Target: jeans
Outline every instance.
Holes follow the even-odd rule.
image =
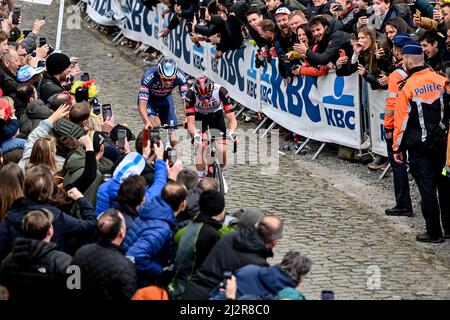
[[[11,138],[11,139],[4,141],[1,145],[1,147],[0,147],[3,153],[7,153],[13,150],[20,149],[24,149],[24,148],[26,141],[26,140],[19,138]]]

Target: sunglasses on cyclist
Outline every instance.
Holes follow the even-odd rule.
[[[165,82],[166,83],[170,83],[175,81],[175,78],[165,78],[161,77],[161,81]]]

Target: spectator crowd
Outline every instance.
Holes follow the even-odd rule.
[[[204,178],[199,181],[195,171],[185,168],[179,159],[171,167],[165,160],[163,143],[151,140],[141,131],[136,135],[126,125],[116,124],[113,116],[103,117],[99,112],[96,81],[80,70],[78,58],[54,51],[42,35],[46,19],[35,20],[31,31],[20,30],[21,18],[12,1],[1,4],[0,59],[0,284],[9,300],[70,297],[87,300],[210,299],[305,299],[297,289],[311,268],[311,260],[297,251],[287,252],[281,262],[272,266],[267,263],[283,234],[283,220],[256,208],[245,208],[231,214],[226,211],[225,199],[214,179]],[[168,8],[162,15],[170,14],[170,23],[159,35],[165,37],[182,22],[196,45],[208,41],[216,45],[216,59],[226,51],[241,48],[245,39],[258,48],[257,67],[262,67],[275,58],[286,86],[294,77],[323,76],[332,70],[343,77],[358,72],[361,83],[361,102],[368,122],[367,88],[388,90],[384,123],[389,159],[377,158],[370,166],[380,169],[389,161],[394,171],[395,207],[385,211],[389,215],[412,215],[407,168],[408,164],[418,186],[422,198],[421,207],[426,223],[426,232],[417,236],[417,240],[438,243],[450,237],[450,204],[445,196],[450,191],[446,164],[449,100],[446,91],[450,75],[446,63],[450,54],[447,26],[450,21],[450,1],[439,0],[434,4],[424,0],[408,1],[382,0],[266,0],[229,1],[162,0]],[[118,130],[126,131],[125,145],[119,146]],[[78,273],[79,277],[72,289],[69,283]],[[370,126],[365,122],[364,132],[370,136]],[[129,147],[133,140],[135,152]]]
[[[135,135],[126,125],[116,124],[111,112],[107,114],[100,112],[97,82],[80,69],[79,59],[53,50],[41,33],[45,30],[45,18],[34,21],[32,31],[19,30],[23,18],[12,0],[1,4],[0,61],[0,298],[14,301],[32,299],[128,300],[175,299],[305,299],[297,288],[311,268],[311,260],[297,251],[290,251],[279,264],[271,266],[267,262],[283,233],[283,221],[256,208],[244,208],[234,213],[227,212],[224,198],[215,179],[206,177],[199,180],[196,171],[184,168],[180,159],[170,165],[166,159],[163,142],[145,135],[143,129]],[[125,132],[124,144],[119,143],[119,132]],[[129,146],[134,141],[134,152]]]

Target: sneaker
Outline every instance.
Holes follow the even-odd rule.
[[[224,194],[226,194],[228,191],[228,186],[224,177],[223,173],[222,172],[223,187]]]
[[[291,143],[287,143],[282,146],[282,151],[288,152],[291,151]]]
[[[365,141],[361,144],[360,149],[362,150],[366,150],[370,148],[371,146],[370,136],[368,135],[366,135],[366,137]]]
[[[443,243],[445,240],[443,236],[442,235],[438,237],[431,237],[426,231],[425,233],[417,235],[416,238],[416,240],[420,242],[435,243]]]
[[[252,117],[248,115],[245,115],[244,120],[245,123],[248,123],[252,121]]]

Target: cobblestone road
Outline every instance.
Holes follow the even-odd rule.
[[[250,164],[230,166],[226,175],[230,190],[227,196],[227,207],[230,212],[242,206],[259,206],[283,218],[286,228],[282,241],[276,249],[274,261],[278,261],[288,249],[299,250],[309,255],[314,262],[312,270],[300,288],[309,299],[319,299],[321,289],[334,290],[337,299],[450,299],[450,268],[443,258],[436,255],[426,246],[418,245],[415,241],[395,230],[387,219],[362,206],[357,201],[334,188],[328,181],[311,174],[300,160],[294,161],[289,156],[281,156],[280,169],[275,175],[262,174],[259,166]],[[117,120],[128,123],[134,131],[138,131],[141,126],[135,102],[141,75],[147,65],[133,55],[128,48],[114,47],[110,38],[91,28],[83,21],[81,30],[68,30],[64,27],[62,39],[62,49],[65,53],[80,57],[82,70],[90,72],[92,78],[97,79],[101,90],[99,98],[102,103],[111,103]],[[25,22],[44,15],[48,18],[44,30],[50,43],[54,42],[59,1],[50,6],[32,5],[21,2]],[[378,290],[376,281],[371,281],[370,275],[376,275],[379,270],[380,281]],[[449,241],[439,246],[449,248]],[[112,58],[107,57],[109,53],[113,54]],[[24,25],[30,27],[30,21]],[[239,148],[241,153],[246,150]]]

